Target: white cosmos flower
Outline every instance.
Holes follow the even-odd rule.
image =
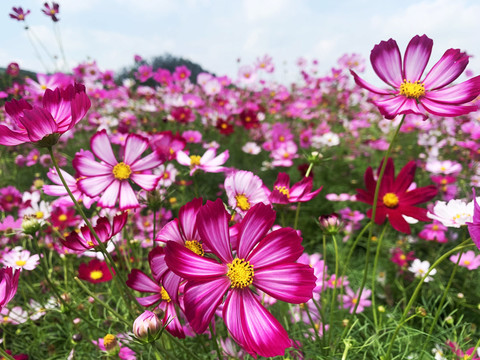
[[[407,269],[413,273],[414,273],[415,277],[421,278],[427,273],[429,268],[430,268],[430,263],[427,261],[422,261],[419,259],[415,259],[411,264],[411,266]],[[430,273],[425,279],[424,282],[428,282],[433,280],[432,276],[436,274],[436,269],[433,269]]]
[[[471,222],[472,220],[474,207],[472,202],[467,203],[462,200],[458,199],[452,199],[447,203],[443,201],[438,201],[433,209],[433,213],[429,212],[426,214],[429,218],[440,221],[444,226],[458,228],[466,224],[466,222]]]

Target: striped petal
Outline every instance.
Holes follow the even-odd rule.
[[[478,106],[474,105],[467,106],[467,105],[462,106],[456,105],[447,104],[429,100],[430,99],[424,98],[420,100],[424,108],[430,113],[439,116],[454,117],[467,114],[478,110]]]
[[[390,39],[387,41],[382,41],[374,47],[371,52],[370,59],[375,73],[386,83],[398,89],[403,80],[401,58],[400,52],[396,40]]]
[[[107,134],[106,130],[102,130],[98,132],[91,138],[90,143],[92,151],[96,157],[112,166],[119,164],[115,156],[114,156],[110,141]]]
[[[143,189],[147,191],[151,191],[154,190],[158,183],[158,182],[161,178],[161,176],[150,174],[142,174],[132,173],[130,177],[130,179],[138,185]]]
[[[115,207],[116,201],[117,201],[120,189],[120,181],[114,180],[106,189],[106,190],[99,200],[97,204],[101,207],[111,208]]]
[[[119,181],[121,182],[116,182],[120,184],[119,196],[119,209],[123,211],[124,210],[135,208],[139,206],[139,204],[136,195],[128,181]]]
[[[102,175],[104,176],[99,176],[86,178],[79,180],[77,184],[80,190],[89,196],[94,197],[98,195],[106,189],[110,187],[115,180],[112,175]]]
[[[407,47],[404,58],[404,78],[412,82],[418,81],[423,73],[426,67],[430,57],[432,50],[433,45],[433,41],[425,35],[421,36],[417,35],[411,39]]]
[[[148,147],[148,140],[142,136],[135,134],[129,134],[125,142],[124,161],[127,164],[133,164],[141,155]]]
[[[469,58],[467,54],[462,52],[458,49],[448,49],[441,58],[428,73],[423,82],[426,90],[430,91],[436,89],[440,88],[452,82],[460,76],[460,75],[465,69],[469,62]]]
[[[392,90],[390,90],[382,89],[370,84],[358,76],[354,71],[350,70],[350,73],[353,75],[355,83],[359,86],[367,90],[376,94],[383,95],[390,95],[392,94]]]
[[[26,130],[29,137],[31,141],[36,142],[42,140],[44,137],[57,132],[58,128],[57,124],[50,113],[45,109],[34,106],[32,110],[24,110],[24,116],[19,118],[20,121]]]
[[[72,163],[75,169],[82,176],[93,177],[110,174],[113,177],[112,166],[108,164],[100,163],[86,156],[78,155],[73,159]]]
[[[155,293],[161,293],[161,287],[154,281],[148,276],[140,270],[136,269],[132,269],[132,270],[128,276],[126,283],[129,287],[135,290],[140,292]]]
[[[477,76],[466,81],[456,85],[450,87],[432,91],[427,92],[424,98],[432,101],[444,103],[449,104],[463,104],[474,100],[480,93],[480,76]]]

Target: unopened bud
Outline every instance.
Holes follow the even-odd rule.
[[[427,316],[427,312],[425,308],[421,307],[417,307],[416,310],[416,314],[422,317],[426,317]]]
[[[336,213],[332,213],[332,214],[324,216],[320,216],[319,219],[319,223],[321,228],[324,233],[329,234],[337,234],[343,227],[343,223],[339,217]]]
[[[39,220],[34,216],[24,216],[22,223],[22,229],[25,234],[34,236],[41,227],[41,224]]]
[[[158,318],[156,314],[148,310],[143,313],[134,321],[133,326],[133,332],[136,337],[140,340],[147,342],[155,341],[160,336],[163,329],[162,322]]]

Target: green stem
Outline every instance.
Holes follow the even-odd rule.
[[[212,341],[214,342],[216,352],[217,352],[218,359],[222,359],[223,358],[217,340],[216,335],[214,331],[213,326],[214,325],[210,324],[210,332],[212,337]]]
[[[457,271],[460,260],[463,253],[463,250],[461,250],[456,263],[453,269],[447,285],[444,291],[439,305],[436,312],[435,317],[431,325],[426,339],[424,342],[420,356],[419,360],[422,360],[425,351],[436,324],[440,315],[443,311],[443,306],[446,299],[447,294],[450,288],[454,278],[456,271]]]
[[[294,224],[293,228],[296,230],[298,225],[298,221],[300,212],[301,203],[299,202],[298,201],[295,217]],[[305,178],[307,178],[310,174],[313,168],[314,163],[312,162],[311,162],[305,174]]]
[[[339,281],[343,283],[343,279],[338,277],[339,271],[339,263],[338,248],[336,238],[334,234],[332,234],[333,244],[334,242],[335,260],[335,277],[336,275],[335,282],[333,287],[330,308],[329,321],[330,327],[333,327],[333,315],[336,305],[336,295],[337,285]],[[328,338],[328,344],[330,344],[330,342],[332,331],[329,331]]]
[[[379,256],[381,249],[382,241],[384,237],[387,228],[387,224],[384,225],[380,238],[378,240],[377,244],[377,248],[372,271],[371,295],[372,307],[375,329],[378,329],[377,311],[375,303],[375,296],[376,278],[376,274]]]
[[[397,334],[400,329],[409,319],[405,320],[407,316],[409,311],[417,297],[423,284],[425,279],[427,278],[431,271],[452,254],[459,251],[474,245],[471,242],[471,239],[468,239],[457,246],[443,255],[438,259],[434,263],[420,280],[416,287],[414,292],[409,301],[403,313],[400,321],[390,341],[388,349],[386,354],[383,360],[390,360],[392,348]],[[467,245],[468,241],[472,244]]]
[[[15,360],[12,356],[7,353],[1,346],[0,348],[0,354],[2,355],[2,359]]]

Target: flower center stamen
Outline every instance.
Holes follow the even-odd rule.
[[[394,193],[388,193],[384,195],[383,200],[384,205],[390,208],[393,208],[397,206],[399,202],[399,200],[396,194]]]
[[[229,270],[226,275],[230,278],[231,282],[231,288],[244,288],[252,284],[254,274],[253,265],[243,259],[235,258],[233,262],[227,265]]]
[[[23,267],[25,264],[26,266],[26,261],[24,260],[18,260],[14,263],[18,266]]]
[[[288,198],[290,197],[289,190],[287,187],[283,186],[277,186],[273,187],[279,192],[284,195]]]
[[[124,163],[125,162],[121,162],[114,166],[114,167],[112,171],[115,178],[119,180],[125,180],[129,178],[132,172],[130,166]]]
[[[190,158],[191,162],[190,166],[192,167],[201,165],[200,164],[200,162],[201,156],[197,155],[191,155]]]
[[[163,287],[162,285],[161,292],[161,297],[163,301],[170,302],[171,300],[171,299],[167,292]]]
[[[236,206],[240,208],[241,210],[245,211],[249,210],[251,206],[245,194],[239,194],[235,196],[236,202],[237,200]]]
[[[102,278],[103,276],[103,272],[99,270],[95,270],[90,273],[90,278],[93,280],[97,280]]]
[[[107,352],[111,350],[117,346],[117,340],[115,336],[111,334],[108,334],[103,338],[104,342],[104,346]]]
[[[187,240],[189,241],[185,241],[185,247],[187,248],[198,255],[203,256],[204,256],[204,252],[202,244],[199,241],[195,240]]]
[[[419,81],[412,82],[405,79],[401,85],[400,86],[400,95],[404,95],[408,98],[412,98],[417,99],[420,97],[425,95],[425,89],[424,84]]]

